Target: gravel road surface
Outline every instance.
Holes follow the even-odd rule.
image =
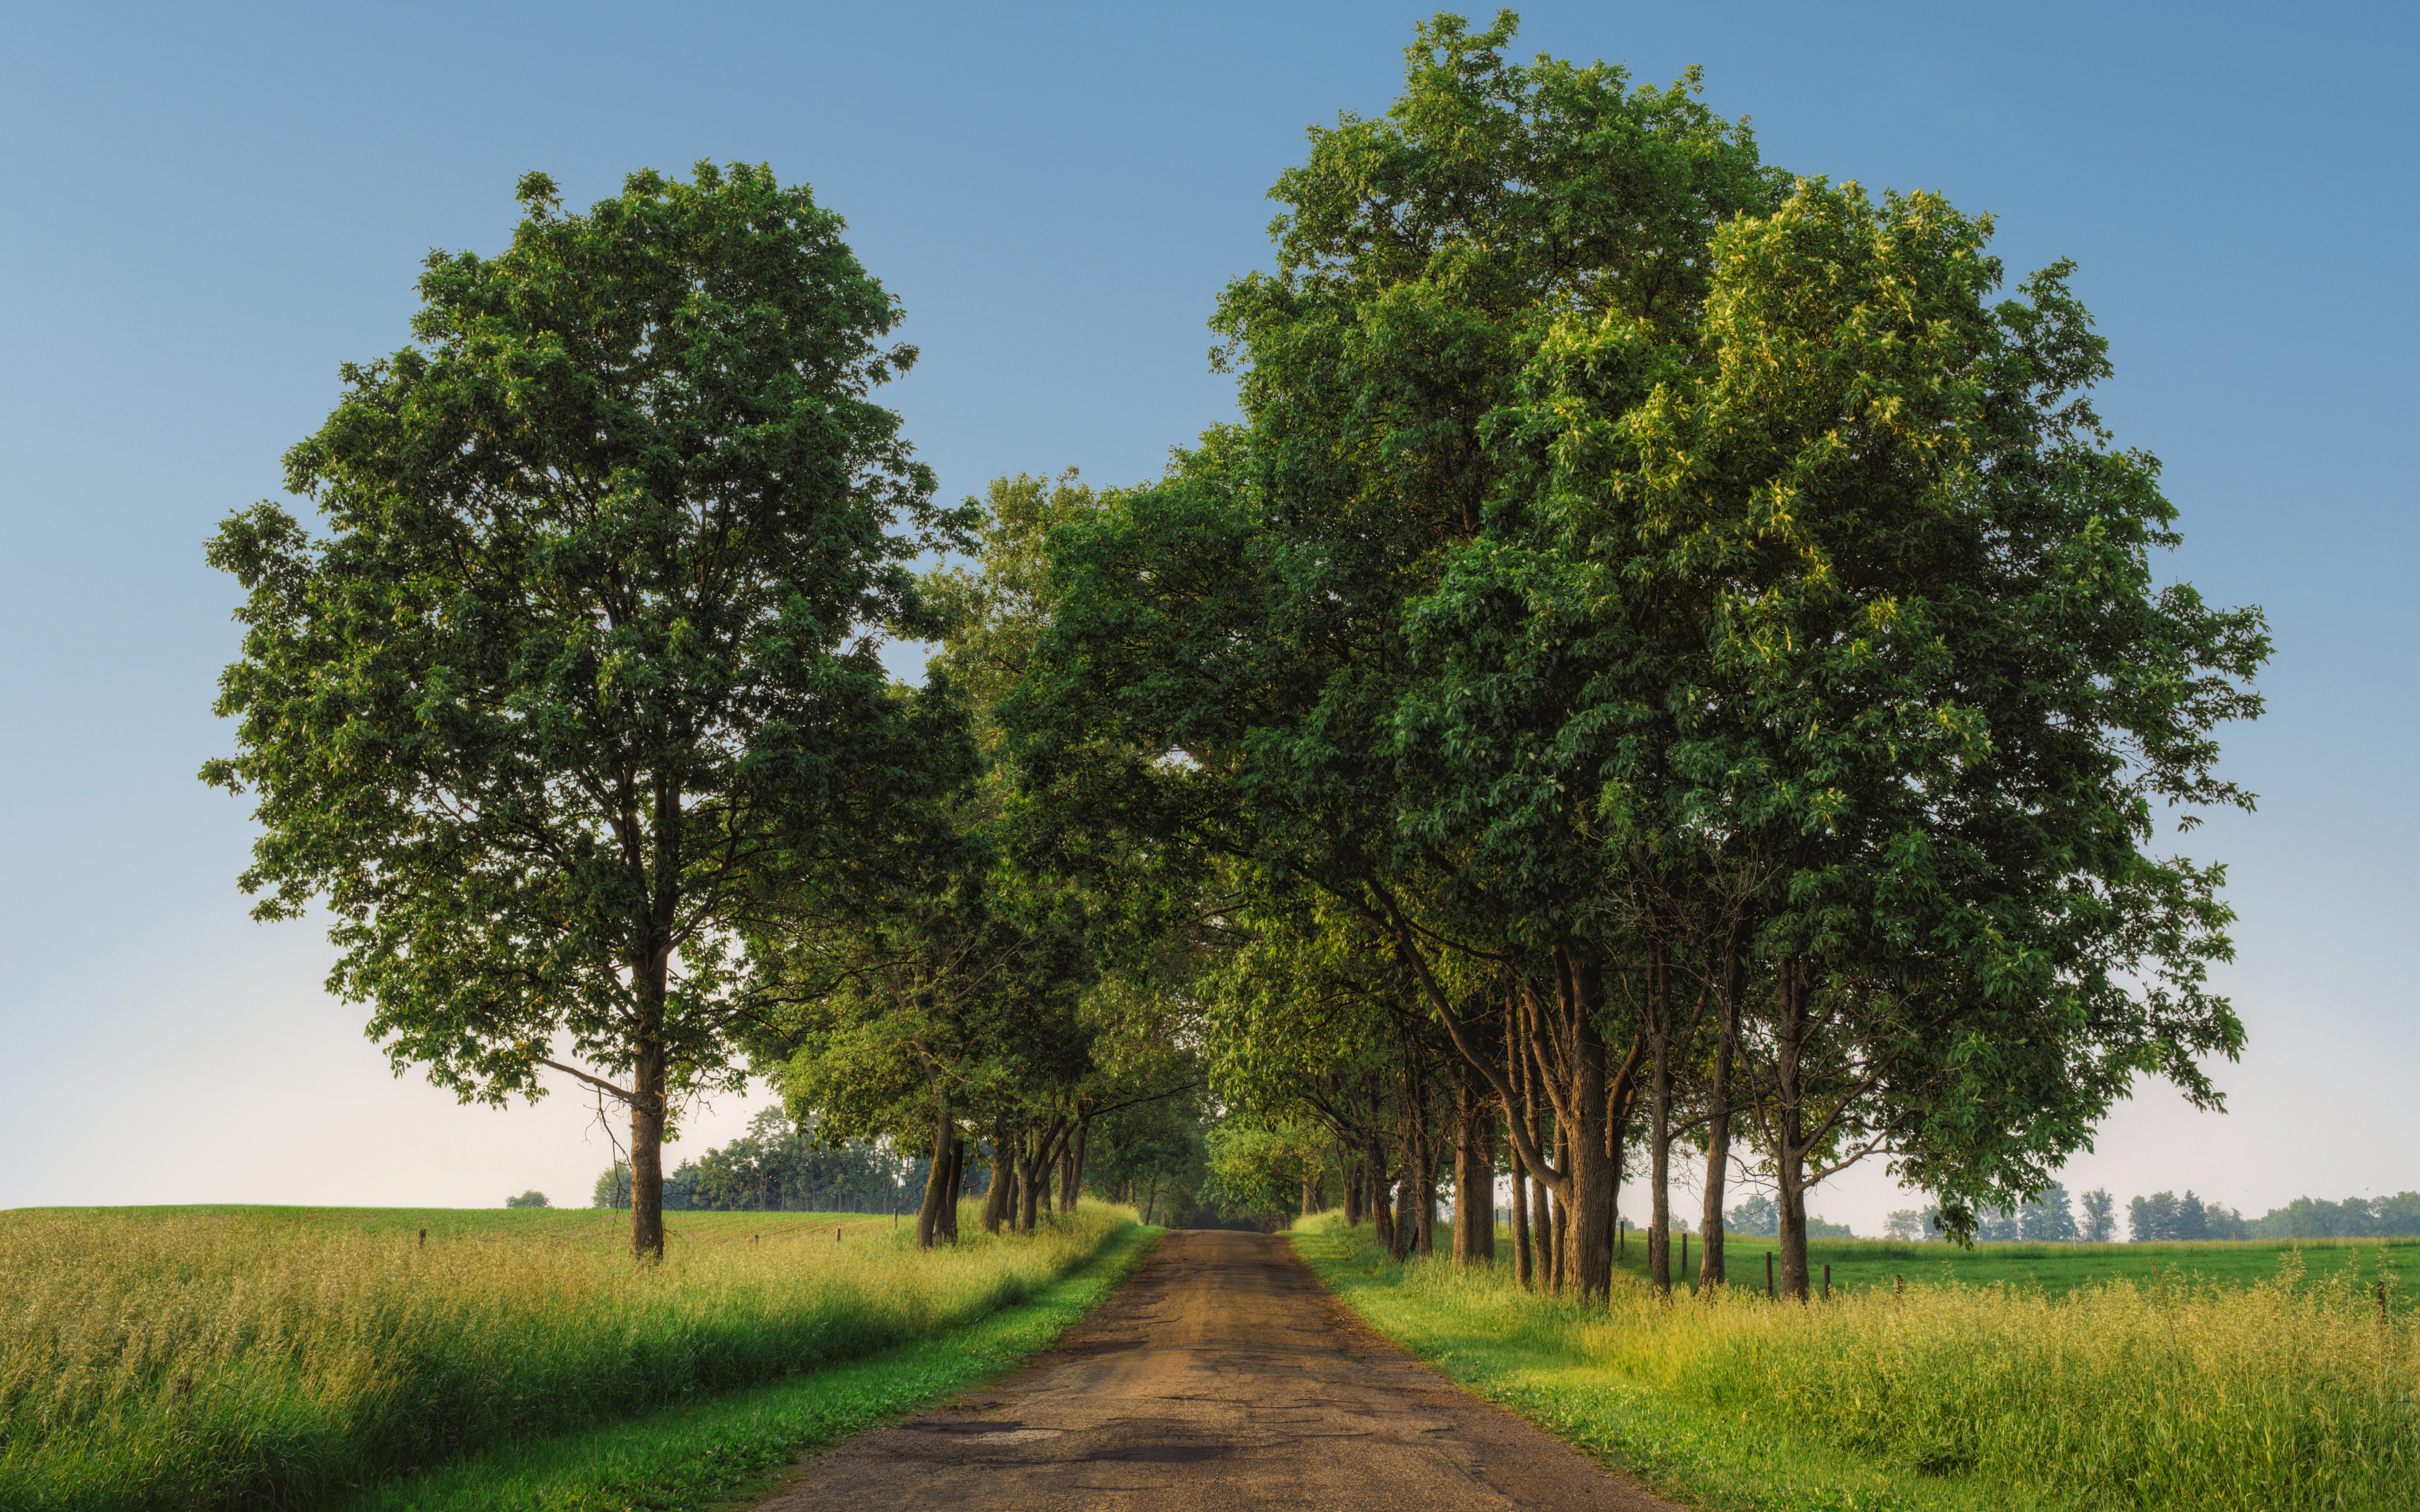
[[[1608,1474],[1564,1443],[1460,1390],[1364,1325],[1317,1282],[1281,1236],[1202,1230],[1171,1232],[1121,1292],[1052,1350],[995,1387],[894,1427],[876,1430],[812,1462],[803,1478],[757,1512],[1044,1512],[1100,1508],[1179,1512],[1304,1508],[1403,1512],[1520,1508],[1680,1512],[1679,1507]]]

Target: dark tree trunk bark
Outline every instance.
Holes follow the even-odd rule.
[[[1457,1264],[1467,1266],[1492,1262],[1495,1257],[1493,1202],[1495,1173],[1493,1157],[1494,1104],[1476,1076],[1461,1067],[1456,1079],[1456,1119],[1454,1163],[1456,1212],[1451,1256]]]
[[[1569,1212],[1563,1187],[1548,1187],[1549,1239],[1552,1257],[1552,1288],[1559,1292],[1575,1285],[1570,1267]],[[1567,1130],[1558,1116],[1555,1132],[1555,1155],[1559,1167],[1567,1173],[1571,1168],[1571,1142]]]
[[[1416,1248],[1419,1237],[1419,1221],[1417,1208],[1418,1164],[1410,1134],[1409,1113],[1399,1117],[1397,1178],[1391,1198],[1394,1208],[1392,1259],[1403,1260]]]
[[[1780,1293],[1806,1302],[1809,1293],[1806,1226],[1805,1160],[1808,1142],[1806,1138],[1806,1089],[1801,1060],[1809,1030],[1807,973],[1802,958],[1792,957],[1781,962],[1779,1002],[1775,1027],[1776,1104],[1774,1110],[1774,1151],[1779,1212]]]
[[[1644,1020],[1651,1058],[1649,1099],[1650,1214],[1646,1249],[1650,1286],[1658,1296],[1668,1297],[1672,1286],[1669,1183],[1673,1040],[1670,998],[1663,949],[1657,942],[1649,947]]]
[[[1395,1230],[1391,1204],[1391,1186],[1387,1175],[1388,1167],[1382,1141],[1372,1137],[1367,1164],[1368,1201],[1376,1240],[1389,1254],[1393,1254]]]
[[[1535,1285],[1535,1275],[1528,1198],[1528,1180],[1516,1149],[1507,1152],[1511,1190],[1510,1216],[1514,1254],[1514,1277],[1517,1285],[1528,1289]]]
[[[1390,1195],[1394,1209],[1392,1258],[1401,1261],[1415,1250],[1419,1237],[1417,1190],[1419,1183],[1419,1160],[1413,1131],[1419,1119],[1407,1069],[1404,1078],[1404,1097],[1397,1115],[1395,1191]]]
[[[1611,1069],[1601,1019],[1604,1003],[1603,975],[1590,947],[1572,941],[1548,953],[1556,975],[1550,1008],[1532,985],[1525,990],[1524,1020],[1542,1085],[1554,1107],[1559,1138],[1569,1153],[1551,1163],[1534,1145],[1522,1157],[1555,1194],[1559,1243],[1556,1268],[1559,1281],[1588,1298],[1609,1292],[1613,1253],[1613,1205],[1618,1194],[1619,1137],[1644,1045],[1637,1041],[1618,1072]],[[1511,1095],[1511,1085],[1470,1034],[1437,983],[1408,927],[1397,928],[1398,957],[1415,972],[1461,1057],[1490,1078],[1500,1095]]]
[[[662,1140],[666,1113],[666,1058],[660,1044],[642,1044],[634,1066],[630,1109],[630,1184],[631,1246],[634,1259],[642,1265],[660,1262],[664,1251]]]
[[[963,1195],[965,1168],[966,1140],[954,1137],[951,1140],[949,1182],[940,1216],[939,1233],[942,1240],[954,1245],[959,1240],[958,1215]]]
[[[927,1180],[917,1220],[916,1243],[919,1249],[932,1248],[941,1234],[941,1213],[949,1195],[951,1155],[955,1132],[950,1101],[946,1092],[937,1095],[931,1155]]]
[[[1009,1140],[1007,1117],[1002,1115],[995,1119],[993,1133],[993,1157],[990,1185],[986,1196],[983,1222],[986,1232],[997,1235],[1004,1223],[1014,1223],[1014,1158]]]
[[[1541,1183],[1540,1203],[1542,1250],[1544,1255],[1546,1289],[1551,1293],[1561,1291],[1569,1283],[1565,1269],[1564,1223],[1561,1204],[1556,1199],[1552,1189]]]
[[[1365,1184],[1363,1162],[1356,1158],[1346,1165],[1343,1175],[1343,1199],[1347,1227],[1358,1227],[1365,1215],[1364,1188]]]
[[[1529,1177],[1520,1153],[1520,1142],[1512,1136],[1516,1125],[1526,1122],[1530,1144],[1537,1144],[1534,1118],[1527,1102],[1526,1057],[1521,1056],[1516,1006],[1507,1006],[1505,1022],[1504,1047],[1507,1057],[1508,1088],[1499,1099],[1506,1134],[1506,1161],[1510,1180],[1510,1218],[1513,1240],[1515,1282],[1527,1289],[1536,1286],[1536,1273],[1529,1225]]]
[[[1727,948],[1718,1032],[1708,1086],[1708,1151],[1701,1212],[1700,1295],[1711,1297],[1713,1288],[1726,1284],[1725,1234],[1725,1203],[1729,1152],[1731,1142],[1731,1072],[1745,984],[1745,963],[1736,948]]]
[[[1008,1194],[1003,1200],[1003,1225],[1010,1232],[1024,1232],[1027,1227],[1023,1196],[1022,1144],[1027,1135],[1021,1131],[1012,1138],[1008,1162]]]
[[[1020,1175],[1019,1232],[1029,1234],[1035,1232],[1039,1213],[1047,1203],[1047,1169],[1041,1156],[1037,1154],[1025,1159]]]

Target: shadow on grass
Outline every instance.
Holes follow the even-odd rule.
[[[1003,1308],[959,1331],[778,1383],[708,1397],[621,1423],[488,1453],[461,1464],[405,1478],[337,1504],[337,1512],[677,1512],[740,1504],[778,1489],[799,1456],[993,1380],[1044,1350],[1112,1294],[1156,1245],[1163,1230],[1130,1226],[1092,1259],[1020,1305]]]

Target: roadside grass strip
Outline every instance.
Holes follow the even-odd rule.
[[[724,1214],[682,1225],[661,1265],[642,1267],[593,1220],[515,1213],[516,1220],[274,1210],[129,1212],[43,1211],[0,1213],[0,1508],[71,1512],[315,1507],[420,1469],[647,1414],[947,1335],[1042,1293],[1134,1227],[1132,1210],[1088,1203],[1029,1236],[988,1237],[963,1209],[964,1243],[920,1253],[909,1231],[863,1215]]]
[[[2055,1294],[2035,1287],[1908,1281],[1907,1288],[1838,1288],[1830,1304],[1775,1304],[1743,1284],[1715,1298],[1660,1302],[1637,1280],[1620,1274],[1609,1305],[1587,1305],[1521,1291],[1509,1269],[1460,1270],[1442,1258],[1392,1264],[1372,1236],[1331,1215],[1306,1221],[1294,1241],[1316,1273],[1367,1321],[1475,1393],[1500,1403],[1668,1495],[1700,1507],[1779,1512],[1846,1508],[2408,1508],[2420,1504],[2420,1342],[2409,1313],[2379,1313],[2375,1268],[2349,1260],[2334,1279],[2307,1274],[2292,1256],[2272,1280],[2231,1285],[2166,1273],[2147,1283],[2119,1278]]]
[[[741,1505],[780,1489],[799,1457],[995,1380],[1057,1342],[1063,1334],[1110,1297],[1152,1250],[1165,1230],[1129,1226],[1114,1233],[1094,1257],[1022,1304],[1002,1309],[961,1330],[780,1383],[701,1400],[626,1423],[504,1450],[395,1483],[337,1504],[337,1512],[681,1512]]]

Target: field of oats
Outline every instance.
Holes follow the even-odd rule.
[[[1661,1303],[1637,1279],[1621,1277],[1609,1306],[1533,1295],[1498,1271],[1460,1271],[1440,1260],[1392,1266],[1362,1229],[1326,1219],[1296,1231],[1307,1259],[1369,1320],[1466,1384],[1696,1504],[1717,1507],[2409,1508],[2420,1505],[2420,1323],[2396,1299],[2395,1246],[2351,1243],[2272,1254],[2259,1279],[2236,1279],[2242,1259],[2197,1245],[2167,1257],[2075,1256],[2065,1263],[2101,1266],[2102,1279],[1973,1284],[1934,1279],[1906,1263],[1906,1288],[1838,1285],[1828,1304],[1769,1303],[1759,1284]],[[2121,1259],[2150,1273],[2112,1274]],[[2026,1258],[2046,1270],[2062,1257]]]
[[[626,1213],[268,1209],[30,1210],[0,1213],[0,1507],[127,1512],[147,1508],[308,1507],[396,1473],[848,1360],[966,1324],[1046,1288],[1134,1222],[1128,1210],[1090,1204],[1029,1238],[988,1239],[968,1209],[962,1245],[922,1254],[890,1219],[853,1214],[669,1213],[666,1262],[642,1271],[628,1256]]]

